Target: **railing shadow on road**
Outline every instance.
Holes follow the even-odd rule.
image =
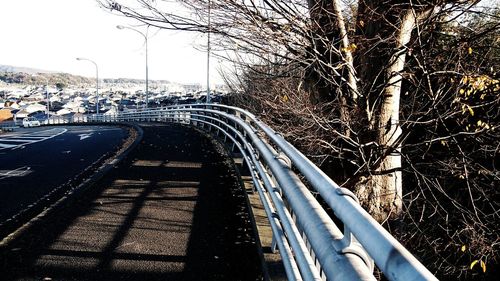
[[[70,278],[80,280],[161,280],[257,280],[261,279],[260,263],[243,194],[233,170],[222,155],[215,150],[209,140],[190,130],[175,126],[145,129],[145,140],[126,160],[98,183],[95,189],[70,209],[47,222],[42,228],[22,239],[9,254],[4,256],[3,265],[7,278],[31,277],[40,278]]]
[[[438,280],[429,270],[385,229],[360,206],[355,195],[349,190],[340,186],[321,171],[314,163],[288,142],[277,132],[262,122],[257,117],[241,108],[216,104],[188,104],[143,110],[122,112],[112,115],[88,115],[86,122],[110,123],[123,122],[149,122],[148,126],[161,122],[177,123],[194,127],[219,139],[229,147],[232,152],[240,153],[245,163],[249,168],[254,190],[258,195],[273,233],[272,249],[279,251],[288,278],[294,280],[302,279],[307,280],[376,280],[373,272],[375,264],[388,280]],[[328,212],[329,207],[333,212]]]

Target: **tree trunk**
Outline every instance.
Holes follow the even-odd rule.
[[[340,123],[336,125],[336,145],[342,155],[331,155],[335,157],[347,157],[346,161],[337,161],[334,165],[331,176],[336,180],[342,182],[348,179],[358,168],[350,162],[355,157],[349,151],[356,150],[348,140],[352,137],[353,125],[357,118],[357,101],[359,97],[358,82],[354,66],[353,51],[348,35],[344,17],[341,11],[341,5],[339,0],[308,0],[308,5],[312,30],[311,45],[312,64],[307,67],[305,85],[313,103],[321,104],[324,111],[334,119],[339,119]]]
[[[402,72],[405,64],[406,56],[406,45],[410,42],[412,30],[415,28],[417,21],[414,10],[410,9],[404,12],[399,23],[399,29],[396,34],[395,43],[395,50],[390,58],[384,74],[385,78],[385,85],[382,96],[379,113],[377,117],[376,124],[377,133],[376,137],[376,141],[379,145],[381,158],[372,175],[357,186],[356,193],[362,204],[378,221],[383,221],[389,218],[396,218],[400,213],[402,209],[402,180],[401,141],[402,133],[399,122],[400,99],[402,79]]]
[[[339,0],[308,0],[308,4],[311,22],[314,33],[312,40],[312,45],[315,50],[311,52],[317,56],[313,61],[321,61],[327,65],[314,65],[309,66],[309,73],[305,85],[309,86],[307,90],[311,93],[311,99],[313,103],[333,104],[331,108],[326,108],[330,114],[336,115],[340,118],[341,122],[338,132],[346,138],[351,138],[352,115],[359,95],[357,83],[357,79],[353,62],[352,49],[348,36],[344,18]]]

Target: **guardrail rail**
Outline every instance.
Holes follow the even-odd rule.
[[[375,263],[388,280],[438,280],[423,265],[360,206],[354,194],[348,190],[339,186],[285,139],[250,113],[240,108],[215,104],[192,104],[172,106],[112,114],[90,115],[70,122],[173,122],[194,126],[221,137],[232,147],[233,151],[241,154],[250,171],[255,190],[263,204],[273,232],[273,240],[282,258],[288,280],[376,280],[373,273]],[[307,187],[306,183],[319,194],[343,225],[338,226]]]

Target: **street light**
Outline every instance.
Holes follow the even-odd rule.
[[[120,25],[117,25],[116,27],[121,30],[125,29],[129,29],[134,31],[140,34],[144,37],[145,41],[145,47],[146,51],[145,55],[146,63],[146,110],[148,107],[148,93],[149,95],[148,86],[148,40],[147,33],[145,34],[138,30],[131,27],[124,26]]]
[[[210,70],[210,55],[211,47],[210,43],[211,27],[211,1],[209,0],[208,3],[208,24],[207,43],[207,91],[206,102],[210,104],[210,76],[209,78]]]
[[[37,76],[45,80],[46,83],[45,84],[46,93],[47,105],[46,104],[47,110],[46,114],[47,118],[47,124],[49,124],[50,112],[50,108],[49,106],[50,102],[48,88],[49,81],[48,83],[48,78],[47,78],[43,76]]]
[[[98,71],[98,67],[96,63],[92,60],[85,58],[76,58],[76,60],[81,61],[88,61],[94,64],[94,65],[96,69],[96,113],[99,114],[99,84]]]
[[[49,124],[50,116],[50,101],[48,89],[48,79],[46,79],[46,90],[47,106],[47,124]]]

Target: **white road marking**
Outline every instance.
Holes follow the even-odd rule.
[[[71,132],[76,134],[85,133],[90,133],[95,131],[96,130],[88,129],[81,129],[79,130],[72,130]]]
[[[0,170],[0,179],[2,179],[12,177],[20,177],[25,176],[30,173],[31,173],[31,168],[27,166],[23,166],[13,170]]]
[[[52,136],[50,135],[46,136],[17,136],[16,138],[20,139],[24,139],[33,140],[41,139]]]
[[[16,146],[17,145],[13,145],[0,143],[0,149],[5,148],[11,148]]]
[[[94,129],[87,129],[73,130],[70,132],[78,134],[81,133],[93,133],[97,132],[112,131],[118,131],[123,129],[117,128],[98,128]]]
[[[68,131],[66,128],[55,128],[34,132],[29,132],[22,134],[17,133],[13,134],[4,134],[0,140],[0,150],[7,149],[11,149],[24,148],[25,145],[27,145],[47,140],[58,136]],[[16,143],[20,144],[11,144],[11,142]]]
[[[80,141],[87,138],[90,138],[93,133],[89,133],[85,134],[79,134],[78,136],[80,137]]]
[[[31,140],[26,139],[10,138],[8,139],[0,139],[0,142],[17,142],[26,143],[28,140],[28,142]]]

